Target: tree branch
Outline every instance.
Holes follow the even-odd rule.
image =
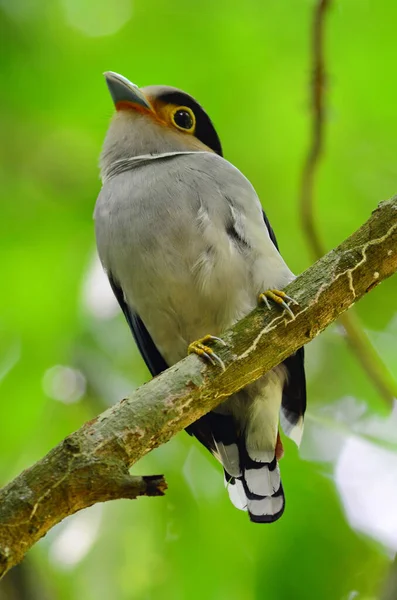
[[[296,315],[293,320],[275,308],[268,310],[259,307],[223,335],[228,347],[216,349],[226,365],[225,371],[207,365],[196,356],[190,356],[138,389],[134,393],[83,426],[53,449],[40,461],[25,471],[0,491],[0,577],[20,561],[29,548],[63,518],[97,502],[120,498],[134,498],[140,495],[162,495],[166,486],[162,477],[132,477],[128,470],[137,460],[209,411],[233,393],[257,379],[313,338],[366,293],[397,270],[397,198],[380,204],[366,223],[338,247],[319,260],[285,289],[300,305],[292,307]]]

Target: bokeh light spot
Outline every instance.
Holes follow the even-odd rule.
[[[85,557],[95,542],[99,533],[102,517],[103,507],[98,504],[82,511],[76,515],[71,516],[62,528],[50,547],[49,556],[51,562],[56,564],[65,570],[73,568],[78,563]]]
[[[336,465],[335,474],[335,480],[349,521],[352,527],[367,534],[382,543],[394,553],[397,549],[397,515],[396,508],[397,486],[397,457],[395,453],[379,447],[368,441],[352,436],[346,443]]]
[[[119,31],[129,20],[132,14],[132,0],[112,0],[111,4],[104,0],[62,0],[67,20],[70,25],[88,36],[96,37],[112,35]]]
[[[112,291],[107,277],[104,272],[103,268],[96,253],[95,253],[89,267],[83,283],[82,297],[82,301],[85,308],[92,315],[98,319],[112,319],[119,311],[118,304]]]
[[[86,380],[83,374],[79,371],[68,366],[56,365],[45,372],[43,379],[43,389],[47,396],[66,404],[70,404],[79,401],[84,394],[86,389]]]

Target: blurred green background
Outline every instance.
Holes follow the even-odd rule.
[[[242,2],[194,0],[186,3],[158,0],[0,0],[1,76],[0,80],[1,190],[0,226],[1,272],[0,319],[0,485],[6,483],[81,424],[150,378],[95,260],[92,212],[99,189],[98,156],[113,108],[102,74],[113,69],[140,85],[171,84],[192,93],[204,106],[217,127],[226,155],[254,184],[275,230],[286,261],[297,274],[312,262],[299,222],[298,196],[300,175],[309,140],[310,31],[314,2],[307,0],[246,0]],[[136,464],[133,473],[165,473],[170,488],[165,497],[100,504],[63,522],[34,547],[22,565],[11,572],[0,585],[0,600],[147,600],[157,598],[222,600],[377,599],[393,553],[397,550],[397,411],[391,414],[348,349],[339,326],[333,326],[307,348],[308,408],[305,437],[300,452],[288,441],[281,467],[288,505],[282,519],[269,527],[249,523],[247,516],[232,507],[223,488],[221,469],[209,455],[183,432]],[[318,177],[316,217],[326,246],[332,248],[364,222],[378,202],[397,192],[396,30],[397,6],[394,0],[336,0],[327,22],[328,96],[326,155]],[[397,277],[392,278],[363,299],[356,308],[366,330],[391,372],[397,374]]]

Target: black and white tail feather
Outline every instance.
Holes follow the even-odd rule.
[[[224,467],[225,484],[231,501],[235,507],[248,512],[251,521],[258,523],[268,523],[273,522],[280,518],[284,512],[285,500],[278,462],[276,458],[276,449],[251,452],[252,456],[247,448],[244,431],[239,433],[234,418],[230,415],[224,415],[211,412],[206,415],[187,428],[187,432],[196,437],[202,444],[206,446]],[[300,388],[285,386],[280,414],[280,422],[284,432],[299,445],[303,430],[303,415],[305,408],[305,381],[300,378]],[[303,350],[299,350],[299,354],[291,358],[303,367]],[[292,389],[295,393],[295,399],[285,393]],[[303,370],[297,369],[296,374],[304,375]]]
[[[235,507],[241,510],[247,510],[251,521],[256,522],[272,522],[278,519],[283,514],[285,503],[284,494],[281,481],[279,466],[275,454],[271,462],[261,462],[252,460],[243,448],[240,454],[241,458],[241,473],[239,477],[233,477],[225,469],[225,484],[228,490],[230,499]]]
[[[238,444],[240,461],[240,473],[233,476],[225,469],[225,484],[228,490],[230,499],[234,506],[239,509],[247,511],[252,522],[265,523],[274,522],[282,516],[285,506],[285,498],[281,478],[279,465],[275,453],[269,452],[263,454],[263,459],[261,460],[251,458],[243,440],[239,440]],[[280,418],[284,433],[292,439],[299,445],[303,430],[303,415],[297,415],[281,407]]]

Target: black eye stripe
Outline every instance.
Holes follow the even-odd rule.
[[[179,109],[174,113],[173,117],[175,124],[181,128],[188,130],[192,129],[194,125],[194,121],[192,116],[188,110],[181,108],[183,109]]]

